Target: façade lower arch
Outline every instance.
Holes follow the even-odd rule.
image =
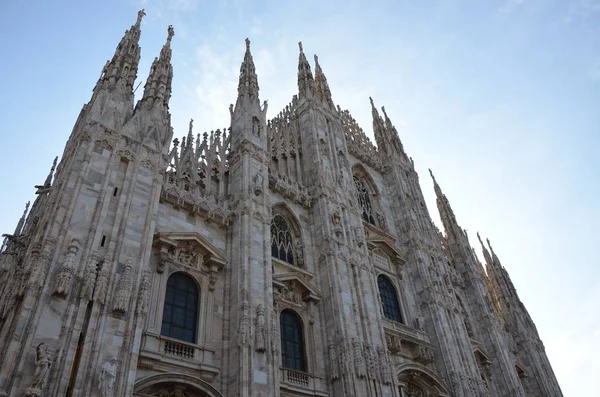
[[[165,395],[177,397],[224,397],[221,393],[208,383],[199,378],[189,375],[180,373],[168,372],[148,376],[137,380],[134,387],[134,397],[157,397]]]

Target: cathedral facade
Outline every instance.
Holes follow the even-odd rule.
[[[267,103],[260,103],[258,81],[248,39],[240,73],[237,102],[230,106],[231,128],[195,135],[192,120],[186,137],[173,140],[169,109],[173,71],[171,59],[172,26],[159,56],[154,60],[140,100],[135,103],[133,89],[140,57],[141,11],[101,73],[89,102],[83,106],[60,160],[37,190],[34,204],[25,211],[13,234],[5,235],[0,258],[0,396],[119,397],[123,396],[252,397],[332,396],[407,397],[558,397],[562,394],[534,324],[492,247],[480,241],[485,261],[482,265],[432,173],[444,234],[435,227],[426,208],[413,160],[407,155],[391,119],[371,101],[376,147],[347,111],[335,105],[324,73],[315,55],[314,74],[300,44],[297,94],[279,114],[267,118]]]

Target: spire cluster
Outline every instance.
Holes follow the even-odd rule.
[[[309,62],[307,60],[303,50],[302,42],[299,42],[299,52],[298,75],[298,82],[299,98],[309,98],[314,95],[315,87],[315,83]]]
[[[238,87],[238,98],[236,104],[236,109],[243,103],[251,104],[252,103],[259,104],[259,90],[257,74],[250,48],[250,40],[246,37],[245,42],[246,48],[243,60],[240,69],[240,73]]]
[[[385,155],[391,155],[395,154],[400,155],[402,159],[407,157],[404,151],[403,145],[400,139],[398,132],[385,111],[385,107],[382,107],[382,111],[384,115],[385,119],[381,117],[376,107],[375,107],[373,99],[369,97],[372,110],[373,124],[374,135],[378,146]]]

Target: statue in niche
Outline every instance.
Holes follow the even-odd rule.
[[[257,116],[253,116],[252,119],[252,134],[257,137],[260,137],[260,121]]]
[[[304,264],[303,252],[303,248],[301,244],[299,243],[298,243],[295,248],[296,254],[296,262],[298,265],[299,266],[303,266]]]
[[[50,368],[52,364],[50,350],[50,346],[44,343],[40,343],[36,348],[36,358],[35,362],[36,368],[33,376],[33,380],[31,386],[26,392],[26,396],[35,397],[41,396],[41,390],[49,374]]]
[[[105,362],[100,373],[99,386],[100,391],[103,397],[108,397],[113,396],[114,392],[114,384],[116,379],[117,369],[118,362],[116,358],[112,358]]]

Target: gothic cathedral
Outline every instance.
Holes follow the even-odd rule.
[[[173,74],[171,42],[175,31],[169,26],[166,42],[152,64],[141,98],[135,104],[133,90],[140,58],[141,11],[101,73],[89,102],[83,106],[60,160],[37,190],[34,204],[25,211],[13,234],[6,234],[0,256],[0,396],[71,397],[185,396],[190,397],[347,397],[558,397],[562,394],[534,324],[492,247],[480,240],[486,264],[481,264],[435,178],[433,182],[445,234],[440,233],[430,219],[412,159],[407,155],[391,118],[371,102],[376,147],[347,111],[334,104],[325,74],[314,56],[314,74],[300,44],[297,93],[282,111],[268,119],[266,102],[260,103],[258,81],[248,39],[240,73],[237,102],[230,106],[231,128],[195,135],[191,120],[186,138],[174,139],[169,110]]]

